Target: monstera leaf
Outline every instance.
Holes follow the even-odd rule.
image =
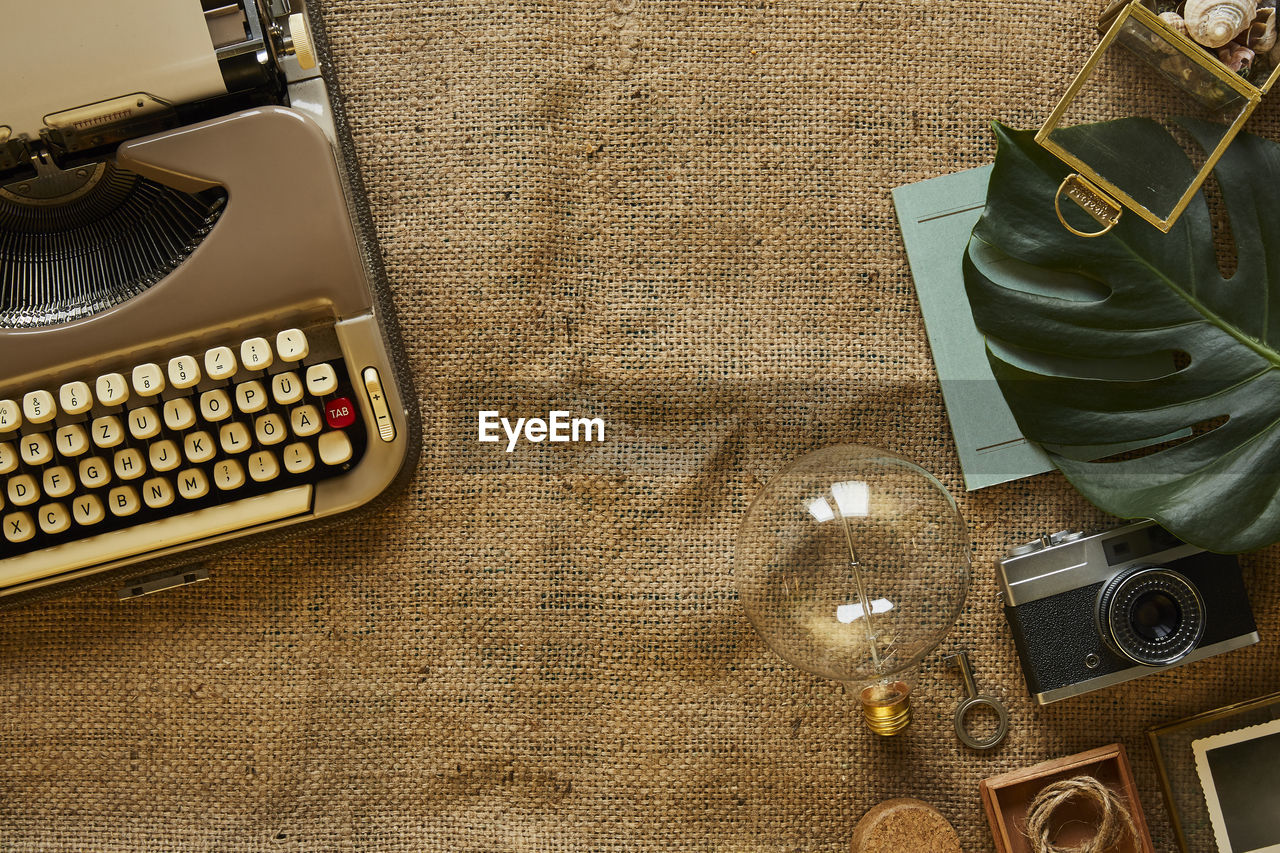
[[[1073,236],[1056,220],[1053,198],[1068,169],[1034,143],[1032,134],[995,126],[999,147],[985,211],[974,231],[964,262],[965,280],[977,327],[986,335],[992,368],[1024,435],[1044,446],[1071,483],[1100,508],[1125,518],[1153,517],[1180,538],[1213,551],[1240,552],[1280,541],[1280,145],[1244,133],[1231,144],[1215,169],[1238,255],[1234,274],[1224,278],[1217,263],[1207,203],[1199,195],[1167,235],[1128,213],[1111,233],[1093,240]],[[1140,144],[1149,154],[1147,170],[1186,183],[1193,168],[1167,131],[1154,122],[1133,119],[1079,128],[1076,133]],[[1113,461],[1088,461],[1072,451],[1091,445],[1151,441],[1181,432],[1188,437]],[[1222,128],[1188,121],[1182,125],[1203,146],[1217,142]]]

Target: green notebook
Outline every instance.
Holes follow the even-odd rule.
[[[1022,436],[991,371],[982,334],[975,327],[964,287],[961,262],[971,231],[983,211],[991,166],[987,166],[899,187],[892,193],[966,486],[969,491],[1052,470],[1054,466],[1045,452]],[[1070,278],[1054,279],[1043,271],[1027,268],[1012,259],[990,252],[974,260],[981,265],[1001,266],[1003,272],[1024,271],[1023,286],[1033,291],[1049,289],[1057,296],[1073,286]],[[1174,366],[1168,356],[1103,364],[1098,374],[1103,378],[1123,379],[1169,371]],[[1070,448],[1070,455],[1092,460],[1190,433],[1185,431],[1153,441],[1134,444]],[[1038,360],[1033,354],[1002,351],[1002,355],[1028,365]]]

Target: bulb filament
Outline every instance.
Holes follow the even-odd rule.
[[[866,591],[860,564],[847,515],[840,510],[840,517],[845,535],[849,555],[850,565],[853,575],[862,611],[862,616],[867,634],[867,638],[873,663],[878,672],[883,672],[883,665],[878,648],[877,635],[873,622],[873,616],[871,603]],[[836,497],[833,490],[833,498]]]

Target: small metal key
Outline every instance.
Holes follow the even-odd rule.
[[[994,748],[1005,738],[1009,727],[1009,713],[1001,702],[992,696],[979,694],[971,663],[967,651],[946,657],[945,662],[951,663],[960,669],[964,682],[966,697],[957,707],[954,718],[954,724],[957,736],[966,745],[975,750],[984,750]],[[966,724],[968,713],[981,706],[990,707],[996,714],[999,720],[996,729],[988,738],[979,740],[969,730]]]

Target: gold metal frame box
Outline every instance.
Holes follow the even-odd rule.
[[[1126,207],[1163,232],[1168,232],[1204,183],[1227,147],[1280,75],[1280,63],[1276,63],[1258,85],[1234,71],[1190,37],[1174,29],[1141,0],[1132,0],[1116,13],[1114,6],[1104,13],[1103,20],[1113,19],[1100,43],[1035,137],[1040,145],[1075,170],[1061,185],[1055,202],[1063,225],[1080,236],[1097,236],[1109,231]],[[1084,102],[1091,93],[1105,100],[1111,109],[1130,115],[1134,101],[1126,96],[1142,88],[1162,88],[1154,97],[1156,107],[1171,110],[1155,120],[1185,113],[1223,126],[1214,146],[1208,149],[1182,143],[1193,165],[1188,179],[1147,167],[1140,147],[1126,150],[1119,135],[1101,139],[1094,133],[1080,133],[1072,114],[1092,115]],[[1068,222],[1060,204],[1064,195],[1084,210],[1102,230],[1084,230],[1085,226]],[[1135,74],[1134,55],[1166,86],[1152,87]],[[1109,79],[1104,69],[1112,65],[1123,69]],[[1124,49],[1122,61],[1114,61],[1119,47]]]

